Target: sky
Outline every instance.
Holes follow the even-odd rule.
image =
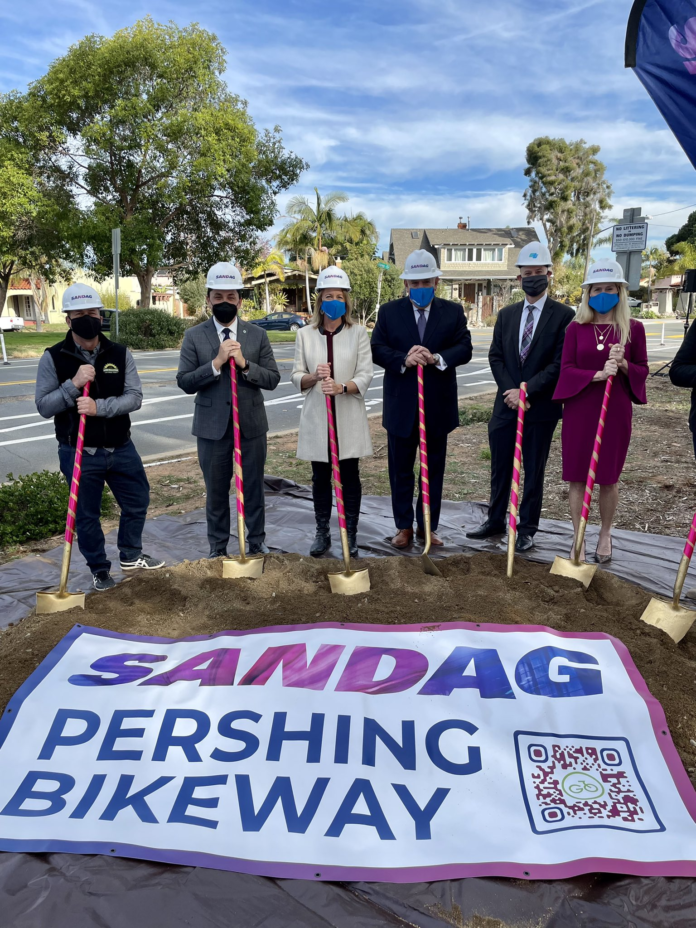
[[[649,243],[659,245],[687,219],[690,207],[696,208],[696,179],[691,165],[636,76],[623,67],[625,28],[632,0],[351,0],[339,3],[328,0],[151,0],[146,4],[131,0],[108,5],[90,0],[28,0],[20,5],[0,4],[0,90],[20,89],[43,74],[51,62],[87,33],[109,35],[149,14],[158,22],[198,23],[218,36],[227,50],[226,79],[230,90],[245,98],[257,127],[281,126],[286,146],[310,162],[298,185],[278,198],[280,229],[283,209],[291,195],[342,190],[351,197],[346,209],[365,212],[380,229],[380,249],[387,249],[391,227],[454,227],[461,216],[474,227],[525,225],[525,148],[536,136],[547,135],[598,144],[614,191],[611,216],[621,216],[624,208],[639,206],[651,217]]]

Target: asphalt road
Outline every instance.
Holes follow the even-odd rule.
[[[56,444],[52,421],[42,419],[36,411],[33,398],[38,359],[16,359],[7,366],[0,365],[0,482],[10,473],[17,475],[48,469],[58,470]],[[185,395],[177,388],[175,378],[179,351],[134,352],[144,389],[143,407],[132,416],[134,441],[142,457],[174,457],[196,445],[191,433],[194,397]],[[285,343],[272,346],[281,372],[281,381],[275,391],[264,393],[271,434],[297,428],[303,400],[289,381],[295,344]],[[469,364],[459,369],[457,376],[461,397],[494,389],[494,383],[487,360],[492,329],[473,330],[474,356]],[[666,323],[665,346],[660,345],[662,324],[646,322],[650,361],[670,360],[682,342],[683,322]],[[367,396],[368,412],[381,412],[383,371],[378,368]]]

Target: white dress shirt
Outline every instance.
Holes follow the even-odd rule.
[[[529,310],[531,309],[533,313],[533,325],[532,338],[533,338],[544,306],[549,294],[545,293],[535,304],[528,303],[526,297],[521,318],[519,334],[519,342],[518,347],[521,353],[523,335],[525,328]]]
[[[419,321],[421,308],[416,305],[412,300],[411,300],[414,311],[414,315],[417,327]],[[448,366],[440,354],[440,361],[435,365],[437,369],[444,371]],[[426,327],[428,321],[432,302],[423,310],[426,323]],[[406,365],[402,365],[401,373],[405,372],[406,368]]]
[[[230,324],[226,326],[220,323],[215,316],[212,316],[220,342],[221,343],[225,340],[223,330],[226,328],[230,330],[230,338],[237,342],[238,319],[237,315]],[[213,369],[215,376],[220,376],[221,371],[216,368],[212,361],[213,365]]]

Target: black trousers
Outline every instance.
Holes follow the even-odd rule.
[[[226,552],[230,534],[230,493],[234,463],[233,457],[234,443],[233,422],[231,417],[225,433],[220,440],[197,438],[197,444],[199,461],[206,487],[206,509],[207,531],[211,552]],[[265,535],[264,469],[267,449],[267,436],[263,435],[250,439],[241,438],[241,448],[244,482],[245,520],[249,544],[264,542]]]
[[[330,518],[333,504],[332,485],[332,463],[312,461],[312,483],[314,507],[317,520],[326,520]],[[359,514],[362,492],[362,488],[359,470],[359,458],[339,460],[339,464],[347,521],[349,523],[354,516],[356,524]]]
[[[557,420],[526,423],[522,443],[522,457],[524,472],[524,491],[519,511],[518,533],[533,536],[538,529],[543,500],[543,490],[545,469]],[[511,489],[517,424],[516,418],[506,419],[495,416],[489,422],[489,443],[491,454],[491,494],[488,517],[491,522],[504,527]]]
[[[414,467],[419,445],[418,419],[410,436],[405,439],[388,432],[388,463],[394,520],[397,530],[412,528],[414,519],[413,499],[415,478]],[[440,514],[447,447],[447,434],[432,435],[426,427],[426,434],[430,491],[431,527],[434,532],[438,528]],[[415,513],[418,528],[423,530],[422,498],[419,479],[419,493]]]

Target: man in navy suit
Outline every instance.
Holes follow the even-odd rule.
[[[472,343],[462,305],[433,296],[441,273],[433,256],[425,250],[419,250],[408,256],[402,276],[409,295],[381,306],[371,342],[374,361],[385,369],[383,388],[383,425],[388,434],[388,461],[393,511],[397,532],[391,543],[395,548],[406,548],[413,542],[413,520],[414,466],[419,443],[417,364],[424,366],[424,390],[432,527],[431,544],[438,546],[444,544],[435,532],[439,522],[448,433],[457,428],[459,421],[456,367],[468,363],[472,356]],[[424,538],[422,500],[420,490],[415,514],[419,538]]]

